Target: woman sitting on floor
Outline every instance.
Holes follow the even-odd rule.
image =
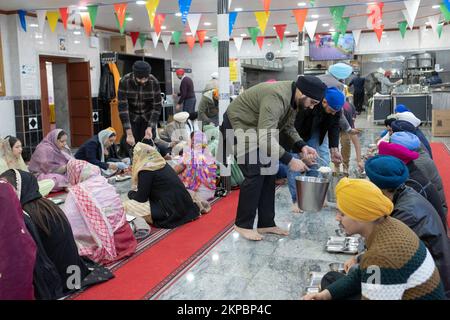
[[[28,168],[25,163],[22,157],[22,143],[17,137],[9,136],[4,139],[0,139],[0,174],[1,174],[10,169],[16,169],[25,171],[29,172]],[[51,191],[54,187],[55,184],[53,180],[49,179],[46,179],[39,181],[39,191],[43,196],[47,196]]]
[[[135,251],[137,243],[132,231],[126,220],[124,208],[114,186],[110,185],[102,175],[99,168],[85,161],[72,160],[67,164],[67,169],[70,187],[63,209],[72,227],[79,250],[80,255],[102,264],[106,264],[132,255]]]
[[[193,201],[189,193],[173,169],[167,164],[165,159],[151,146],[141,143],[137,143],[134,149],[132,176],[133,185],[137,186],[137,191],[130,191],[128,195],[129,199],[143,203],[149,201],[152,223],[157,227],[171,229],[191,221],[199,217],[200,213],[200,209]]]
[[[206,135],[202,132],[199,131],[191,134],[190,148],[185,148],[183,151],[183,155],[175,169],[187,189],[194,192],[199,198],[205,201],[208,201],[214,198],[216,187],[216,173],[217,167],[214,158],[208,148],[207,139]]]
[[[56,183],[52,191],[55,192],[63,190],[68,187],[67,168],[67,164],[73,157],[67,144],[67,134],[61,129],[55,129],[48,134],[37,147],[31,158],[29,165],[30,172],[34,174],[38,179],[39,181],[47,179],[51,179]]]
[[[57,299],[78,289],[82,288],[111,279],[113,275],[106,269],[90,261],[82,259],[79,255],[71,227],[63,211],[54,203],[40,195],[36,177],[26,171],[9,170],[0,176],[8,181],[17,191],[24,214],[25,223],[37,246],[37,255],[34,276],[35,298],[40,299]]]

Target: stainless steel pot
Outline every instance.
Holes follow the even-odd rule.
[[[408,69],[417,68],[418,66],[418,61],[416,57],[414,56],[413,56],[407,59],[407,67]]]

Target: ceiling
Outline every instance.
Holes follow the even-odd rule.
[[[79,0],[41,0],[37,1],[23,0],[0,0],[0,10],[9,11],[21,9],[32,11],[36,9],[50,9],[73,5],[77,6],[92,4],[100,4],[96,25],[113,29],[117,29],[114,14],[114,8],[112,4],[120,2],[129,2],[128,11],[133,20],[128,22],[126,31],[133,31],[148,32],[152,31],[149,24],[147,12],[145,6],[139,5],[134,1],[107,0],[99,1]],[[307,21],[312,20],[320,20],[316,32],[329,32],[333,25],[329,10],[330,6],[347,5],[343,17],[351,17],[347,30],[365,29],[367,18],[366,13],[368,0],[359,1],[321,0],[315,0],[315,8],[309,8]],[[297,31],[297,25],[290,9],[302,8],[297,5],[300,1],[309,4],[309,0],[273,0],[271,6],[271,14],[265,36],[275,36],[276,34],[272,27],[275,24],[288,24],[287,32],[294,36]],[[233,0],[229,11],[234,11],[237,7],[244,10],[239,13],[232,36],[238,36],[242,34],[248,34],[247,27],[258,26],[253,12],[263,10],[262,0]],[[199,28],[209,30],[208,36],[216,35],[216,22],[217,0],[192,0],[190,13],[203,13]],[[189,27],[182,24],[181,18],[173,14],[179,11],[178,0],[161,0],[157,12],[167,14],[166,20],[164,24],[166,28],[164,32],[180,30],[189,31]],[[405,20],[401,11],[405,8],[403,1],[393,0],[386,0],[383,11],[383,22],[386,29],[397,28],[397,22]],[[422,0],[420,6],[414,26],[420,26],[424,25],[428,17],[439,14],[440,10],[431,7],[439,4],[441,0]],[[315,19],[311,16],[315,14],[320,16]],[[322,26],[328,22],[329,26]],[[205,23],[212,23],[206,26]]]

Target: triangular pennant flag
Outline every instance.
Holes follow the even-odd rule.
[[[436,16],[432,16],[428,18],[428,20],[431,26],[433,31],[436,32],[437,32],[437,27],[439,23],[440,16],[438,15],[434,15]]]
[[[263,46],[264,40],[264,36],[258,36],[257,38],[257,42],[260,49],[261,51]]]
[[[330,12],[334,22],[335,26],[337,27],[340,23],[344,13],[346,6],[335,6],[330,8]]]
[[[414,21],[411,18],[407,10],[405,9],[403,9],[402,12],[405,18],[410,29],[412,30],[414,25]]]
[[[439,23],[437,27],[437,32],[440,39],[442,34],[443,28],[444,23]]]
[[[201,19],[202,14],[189,14],[187,18],[190,29],[192,34],[195,40],[195,35]]]
[[[98,5],[90,5],[88,6],[87,6],[89,14],[90,20],[93,29],[95,25],[98,12]]]
[[[162,35],[161,38],[162,41],[165,49],[165,51],[167,51],[170,45],[172,37],[172,34],[168,35]]]
[[[131,40],[132,38],[133,48],[136,45],[138,38],[139,40],[140,32],[130,32]]]
[[[212,45],[215,50],[217,50],[219,45],[219,40],[217,36],[214,36],[212,39]]]
[[[378,3],[372,3],[368,4],[367,11],[369,17],[367,20],[367,28],[370,29],[376,29],[381,27],[382,23],[383,9],[384,5],[383,1]]]
[[[125,24],[127,5],[129,4],[125,3],[121,3],[123,4],[114,4],[114,9],[116,13],[119,24],[120,29],[124,29],[125,28],[124,24]]]
[[[91,33],[92,26],[89,14],[88,12],[80,12],[80,15],[82,20],[86,35],[89,37]]]
[[[229,0],[228,5],[228,9],[230,9],[231,8],[232,0]]]
[[[193,49],[193,48],[195,45],[196,40],[194,36],[186,36],[186,41],[190,50],[191,53]]]
[[[274,25],[276,32],[281,42],[283,41],[285,32],[287,25],[285,24],[276,24],[278,25]]]
[[[174,31],[172,35],[174,41],[177,48],[179,47],[179,44],[182,33],[181,31]]]
[[[448,8],[447,7],[443,2],[440,6],[441,13],[442,13],[444,17],[447,22],[450,22],[450,9]]]
[[[316,30],[318,22],[318,20],[313,20],[315,21],[311,21],[305,22],[305,28],[310,38],[310,39],[314,39],[314,37]]]
[[[406,33],[407,27],[407,21],[402,21],[398,23],[399,30],[401,34],[401,37],[404,38]]]
[[[284,40],[282,41],[277,37],[280,47],[281,48],[283,48],[284,44]]]
[[[240,52],[242,45],[243,41],[243,37],[235,37],[233,38],[235,46],[237,50],[237,52]]]
[[[66,7],[64,8],[60,8],[59,10],[60,16],[62,20],[63,24],[65,30],[67,30],[67,26],[69,14],[68,8]]]
[[[125,16],[124,22],[122,26],[120,26],[120,24],[119,20],[117,16],[117,14],[115,14],[116,20],[116,25],[122,35],[125,33],[126,26],[127,24],[127,19],[125,18],[129,17],[129,13],[127,12]]]
[[[340,36],[340,32],[332,32],[331,35],[332,33],[332,38],[335,45],[335,47],[337,47],[339,40]]]
[[[354,30],[352,31],[354,40],[355,42],[355,47],[358,46],[360,38],[360,37],[362,30],[360,29],[356,30]]]
[[[157,33],[160,34],[161,32],[162,24],[163,26],[166,16],[165,14],[158,14],[155,16],[154,23],[154,28]]]
[[[310,7],[314,7],[315,5],[315,0],[310,0]]]
[[[179,4],[180,11],[182,15],[182,23],[185,24],[187,20],[187,17],[189,13],[192,0],[178,0]]]
[[[270,8],[271,0],[264,0],[264,8],[265,12],[269,12],[270,10]]]
[[[146,2],[146,6],[148,14],[150,25],[153,29],[155,18],[156,17],[155,14],[157,9],[159,5],[159,1],[161,0],[149,0]]]
[[[411,22],[410,27],[414,25],[414,21],[415,21],[420,4],[420,0],[407,0],[409,1],[404,1],[405,6]]]
[[[248,30],[250,34],[252,41],[253,45],[257,44],[256,43],[256,40],[259,33],[259,29],[256,27],[249,27]]]
[[[56,28],[59,19],[59,15],[58,11],[47,11],[47,17],[50,28],[52,32],[54,32]]]
[[[345,17],[347,18],[342,18],[341,21],[339,28],[342,35],[343,33],[343,36],[346,32],[350,19],[350,17]]]
[[[26,32],[27,31],[26,22],[26,11],[22,10],[18,10],[19,17],[22,29]]]
[[[139,38],[139,40],[141,48],[144,48],[145,47],[145,43],[147,40],[147,35],[142,33],[140,33]]]
[[[157,47],[159,39],[160,34],[158,34],[155,32],[151,32],[151,36],[154,47],[155,48]]]
[[[420,26],[420,38],[422,42],[425,36],[426,38],[427,32],[427,28],[425,24],[424,26]]]
[[[380,42],[381,40],[384,28],[384,25],[383,25],[379,28],[374,29],[374,31],[376,34],[378,41]]]
[[[45,24],[46,14],[46,10],[36,10],[36,12],[39,28],[40,33],[42,33],[44,32]]]
[[[321,37],[318,33],[315,37],[315,42],[316,48],[319,48],[321,40]]]
[[[203,43],[204,43],[207,32],[207,30],[198,30],[197,32],[197,36],[199,40],[200,47],[203,47]]]
[[[229,36],[231,36],[234,26],[235,23],[238,15],[238,12],[233,12],[229,13]]]
[[[264,35],[265,33],[266,27],[269,20],[270,14],[270,12],[256,12],[254,13],[259,26],[260,31],[261,29],[261,34]]]
[[[443,3],[446,7],[449,12],[450,10],[450,0],[443,0]]]
[[[296,20],[298,27],[298,31],[301,32],[303,31],[304,25],[308,11],[308,9],[297,9],[292,11],[296,19]]]

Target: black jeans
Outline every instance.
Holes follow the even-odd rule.
[[[355,92],[354,95],[354,101],[355,107],[357,112],[361,112],[363,108],[364,100],[364,92]]]

